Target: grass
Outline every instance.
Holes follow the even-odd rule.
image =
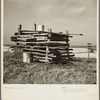
[[[4,64],[3,71],[3,76],[4,74],[3,80],[5,84],[96,84],[96,72],[97,74],[96,65],[96,59],[94,58],[87,60],[89,59],[83,58],[75,58],[75,61],[70,62],[72,63],[64,64],[54,64],[36,63],[36,62],[28,64],[27,63],[23,63],[22,59],[17,59],[15,58],[13,53],[4,52],[4,61],[3,66]],[[46,71],[45,69],[46,67]]]

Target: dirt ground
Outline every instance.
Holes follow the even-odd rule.
[[[17,59],[15,58],[13,53],[11,53],[5,52],[4,54],[3,71],[3,78],[4,84],[96,84],[96,77],[97,79],[96,73],[97,75],[96,59],[94,58],[89,59],[85,58],[75,58],[75,61],[69,62],[71,63],[63,64],[54,64],[36,63],[36,62],[28,64],[22,62],[22,59]]]

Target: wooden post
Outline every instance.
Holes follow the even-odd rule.
[[[88,60],[90,58],[90,54],[91,44],[93,43],[87,43],[88,47],[87,45],[88,51]]]
[[[44,78],[43,76],[44,84],[48,83],[47,82],[46,77],[47,69],[47,65],[49,61],[48,58],[49,46],[46,46],[46,51],[45,60],[44,73]],[[48,42],[51,40],[49,39],[48,38],[49,36],[47,36],[47,41]]]
[[[19,25],[18,29],[18,33],[20,36],[22,25]]]
[[[48,61],[48,54],[49,48],[50,47],[46,46],[46,54],[45,59],[47,63]]]
[[[36,24],[34,22],[34,31],[36,31]]]
[[[48,60],[48,58],[49,46],[46,46],[46,54],[45,58],[46,62],[50,62]],[[49,36],[47,36],[47,41],[48,42],[51,40],[49,39],[48,38]]]
[[[66,43],[68,44],[69,35],[69,31],[67,29],[66,34]],[[69,61],[69,49],[68,51],[69,46],[68,45],[66,52],[67,50],[68,59]]]

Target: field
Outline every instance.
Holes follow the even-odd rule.
[[[3,78],[4,84],[96,84],[96,72],[97,74],[96,65],[96,58],[89,58],[91,59],[83,58],[74,58],[74,61],[71,62],[66,64],[54,64],[36,63],[36,62],[28,64],[22,62],[22,59],[17,59],[15,58],[13,53],[8,52],[4,52],[3,73]]]

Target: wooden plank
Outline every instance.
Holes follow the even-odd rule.
[[[39,31],[27,30],[22,30],[22,32],[34,32],[45,33],[50,33],[47,31]]]
[[[59,52],[70,52],[70,49],[69,48],[65,49],[67,48],[63,49],[60,50],[58,49]]]
[[[34,49],[26,49],[26,48],[23,50],[27,51],[31,51],[36,52],[34,51],[38,52],[41,52],[46,53],[46,50]],[[49,54],[49,49],[48,52]]]
[[[36,52],[30,52],[34,55],[38,55],[46,57],[44,56],[47,55],[42,53]]]
[[[69,39],[64,39],[60,38],[62,39],[50,39],[50,41],[69,41]]]
[[[76,55],[61,55],[61,57],[71,57]]]
[[[63,37],[61,36],[51,36],[50,38],[50,36],[47,38],[51,40],[49,41],[55,41],[53,40],[58,41],[69,41],[68,37],[64,36]]]
[[[34,38],[17,38],[17,41],[24,42],[36,42],[36,39]]]
[[[49,32],[45,31],[44,32],[40,31],[26,30],[21,30],[21,35],[28,34],[36,34],[41,33],[39,34],[44,33],[46,33],[57,36],[63,36],[74,37],[69,35],[57,33],[53,32]]]
[[[57,35],[62,36],[74,37],[69,35],[62,33],[64,34],[60,34],[58,31],[58,33],[54,32],[43,31],[39,31],[27,30],[21,30],[21,34],[23,35],[24,34],[32,34],[36,33],[34,34],[39,33],[48,33],[52,35],[56,35],[57,37]]]
[[[9,39],[11,39],[11,41],[17,41],[17,37],[15,36],[13,36]]]
[[[39,41],[37,42],[42,41],[47,41],[48,40],[47,37],[36,37],[36,41]]]
[[[45,61],[45,57],[35,56],[37,55],[33,56],[33,58],[44,59]],[[51,60],[53,59],[48,57],[47,61],[48,59],[52,59]]]
[[[23,48],[31,48],[31,49],[43,49],[46,50],[46,46],[37,46],[35,45],[35,46],[30,46],[30,45],[17,45],[13,47],[23,47]],[[61,47],[49,47],[49,50],[57,50],[62,52],[66,51],[67,52],[67,51],[73,50],[73,49],[70,49],[62,46]],[[66,50],[67,50],[67,51]]]
[[[46,46],[31,46],[29,47],[36,48],[46,48]]]
[[[46,46],[38,46],[34,45],[36,46],[31,46],[25,45],[25,47],[37,48],[46,48]]]
[[[52,45],[50,46],[54,45],[58,45],[59,47],[59,45],[66,46],[70,44],[63,43],[59,42],[61,43],[57,43],[56,41],[51,42],[53,41],[47,42],[25,42],[19,41],[16,43],[23,43],[34,44],[38,44],[42,45],[40,44],[48,45]]]
[[[74,52],[60,52],[60,54],[69,54],[67,53],[71,54]]]
[[[51,37],[61,37],[59,36],[64,37],[66,36],[67,37],[74,37],[66,34],[54,33],[53,32],[49,34],[51,34]]]
[[[49,44],[45,44],[52,47],[61,46],[68,46],[70,44],[62,43],[47,43]]]
[[[33,42],[31,41],[36,42],[47,41],[48,40],[47,37],[25,37],[21,38],[23,37],[19,37],[15,40],[22,42],[22,41],[27,42]]]
[[[13,41],[24,42],[30,42],[28,43],[33,42],[44,42],[48,40],[44,39],[40,39],[36,40],[34,37],[34,39],[30,38],[31,39],[18,39]]]
[[[38,60],[41,62],[49,63],[49,60]]]
[[[32,36],[37,37],[42,36],[40,37],[46,36],[46,37],[50,34],[35,34]]]
[[[64,51],[69,50],[73,50],[71,49],[70,49],[65,46],[61,46],[57,47],[49,47],[50,50],[66,50]]]
[[[18,35],[15,37],[21,38],[19,37],[26,38],[30,38],[43,37],[47,37],[49,35],[47,34],[33,34],[35,35],[27,34],[29,35],[25,34],[26,35],[22,34],[24,35]]]
[[[66,44],[66,41],[50,41],[47,43],[59,43]]]
[[[34,37],[30,34],[21,34],[16,36],[19,38],[30,38]]]
[[[45,57],[46,55],[47,54],[40,53],[32,52],[33,55],[36,55],[41,57]],[[52,54],[48,54],[48,58],[56,58],[56,56]]]
[[[45,53],[33,52],[29,52],[33,54],[33,55],[44,56],[45,58],[46,54],[47,53],[43,54]],[[48,57],[53,58],[57,56],[50,54],[49,55],[48,53]]]
[[[61,45],[63,44],[53,44],[55,43],[51,44],[53,43],[49,44],[51,43],[46,43],[46,41],[43,45],[43,43],[37,43],[39,42],[34,43],[30,42],[32,43],[28,42],[27,43],[25,42],[17,42],[19,41],[15,42],[19,44],[19,46],[27,47],[31,47],[36,48],[34,47],[40,48],[44,48],[48,45],[50,50],[74,50],[72,49],[68,49],[69,45],[70,44]]]
[[[49,63],[49,60],[51,59],[46,60],[41,58],[33,58],[33,61],[41,62],[45,63],[43,62],[48,63]]]
[[[45,60],[48,60],[48,52],[50,52],[48,46],[46,46],[46,53]]]

